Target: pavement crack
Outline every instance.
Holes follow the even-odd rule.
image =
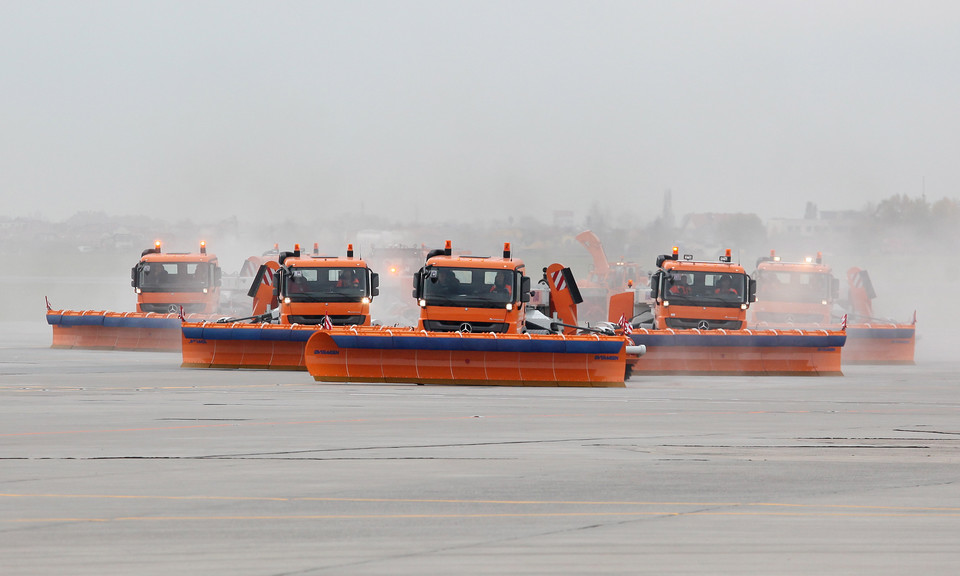
[[[960,432],[952,432],[932,430],[924,430],[902,429],[894,429],[894,431],[899,432],[905,432],[927,434],[955,435],[960,436]]]

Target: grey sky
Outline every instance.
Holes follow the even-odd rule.
[[[532,216],[548,222],[553,209],[570,209],[583,216],[595,202],[609,212],[649,220],[660,210],[664,189],[673,190],[675,211],[755,211],[766,217],[801,216],[806,200],[830,209],[858,208],[896,193],[935,197],[957,197],[960,169],[960,2],[807,1],[603,2],[248,2],[49,2],[0,0],[0,195],[0,215],[64,218],[79,210],[206,219],[330,218],[349,210],[405,219],[465,220],[474,217]]]

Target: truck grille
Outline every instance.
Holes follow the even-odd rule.
[[[143,312],[164,313],[162,314],[173,313],[178,313],[181,304],[175,303],[143,303],[139,305]],[[200,313],[204,312],[206,305],[202,303],[188,303],[182,304],[184,313]]]
[[[363,325],[365,319],[365,315],[329,315],[331,322],[334,326],[340,326]],[[287,319],[291,324],[314,325],[318,325],[323,323],[324,315],[288,315]]]
[[[668,318],[666,321],[666,327],[676,329],[701,329],[701,322],[706,322],[706,329],[711,330],[721,329],[732,330],[737,330],[742,328],[742,322],[738,320],[719,320],[697,319],[686,319]]]
[[[463,331],[483,333],[489,332],[500,333],[506,333],[509,325],[505,323],[487,322],[463,322],[430,320],[423,321],[424,329],[431,331],[452,332]]]

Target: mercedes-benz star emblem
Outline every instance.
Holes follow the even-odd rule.
[[[465,333],[469,333],[472,332],[472,326],[468,323],[462,323],[460,327],[460,331]]]
[[[701,330],[705,330],[709,329],[709,323],[705,320],[701,320],[700,322],[699,320],[697,327]]]

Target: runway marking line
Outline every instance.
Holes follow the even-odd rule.
[[[237,521],[280,520],[301,521],[305,520],[396,519],[540,518],[577,517],[667,517],[690,516],[797,517],[820,518],[834,517],[853,518],[878,518],[882,517],[899,518],[960,518],[960,513],[932,514],[927,513],[887,512],[753,512],[719,511],[603,512],[584,512],[532,513],[440,514],[373,514],[369,515],[349,514],[308,515],[232,516],[137,516],[106,518],[20,518],[0,519],[0,523],[124,522],[139,521]]]
[[[134,521],[209,521],[254,520],[419,519],[470,518],[564,517],[614,516],[619,517],[668,516],[732,516],[807,517],[914,517],[921,518],[944,517],[949,518],[960,517],[960,507],[920,507],[830,504],[805,504],[758,502],[693,502],[514,500],[415,499],[304,497],[234,496],[170,496],[148,495],[72,494],[30,494],[0,493],[0,498],[21,499],[96,499],[226,501],[246,502],[251,501],[277,502],[380,503],[458,504],[532,506],[541,505],[586,506],[647,506],[732,508],[728,510],[575,511],[563,512],[500,512],[478,513],[338,514],[193,516],[127,516],[108,518],[55,517],[45,518],[0,518],[0,523],[109,522]]]
[[[299,421],[241,422],[230,422],[173,426],[162,426],[131,428],[119,428],[96,430],[71,430],[49,431],[15,432],[0,433],[0,437],[116,433],[159,431],[172,430],[234,427],[334,424],[378,422],[379,423],[400,422],[460,421],[477,420],[477,415],[462,416],[415,417],[395,418],[359,418]],[[538,419],[595,417],[614,418],[632,418],[646,416],[677,416],[679,412],[671,410],[663,412],[643,412],[588,414],[546,414],[519,416],[513,415],[482,415],[482,419],[512,419],[521,418]],[[815,412],[807,411],[779,411],[684,411],[685,415],[696,414],[702,416],[716,415],[737,416],[747,414],[755,415],[810,414]],[[852,413],[862,414],[864,411],[850,411],[845,413]]]

